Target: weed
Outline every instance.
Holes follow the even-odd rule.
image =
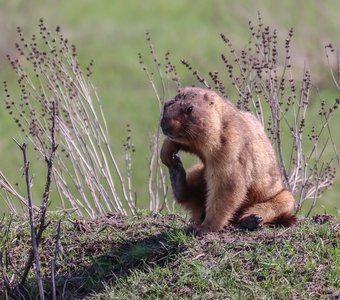
[[[19,59],[8,56],[11,65],[18,77],[18,84],[20,88],[20,96],[16,99],[11,95],[6,82],[4,82],[5,100],[6,108],[21,132],[32,142],[36,151],[44,158],[48,152],[51,139],[49,127],[53,102],[55,106],[56,122],[55,138],[60,150],[56,154],[53,172],[53,179],[56,185],[63,209],[67,209],[71,206],[80,216],[87,215],[93,218],[98,215],[108,212],[117,212],[126,215],[128,210],[134,214],[136,210],[131,182],[131,157],[134,150],[131,140],[131,131],[128,127],[128,136],[125,143],[127,176],[123,176],[109,145],[109,135],[103,111],[95,89],[89,78],[92,73],[92,60],[84,73],[77,59],[77,49],[62,35],[59,25],[53,33],[47,29],[42,18],[39,24],[39,34],[32,36],[31,40],[27,40],[20,27],[16,28],[20,39],[16,44]],[[1,187],[11,194],[18,195],[3,178],[1,182]],[[20,196],[20,201],[25,197]],[[90,196],[94,201],[89,201]],[[11,204],[10,199],[7,204]]]

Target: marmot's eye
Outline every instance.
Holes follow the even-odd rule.
[[[189,115],[193,110],[193,106],[189,106],[189,107],[184,108],[184,113]]]

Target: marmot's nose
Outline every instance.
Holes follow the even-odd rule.
[[[163,116],[161,120],[161,126],[162,130],[165,135],[169,134],[171,132],[170,119],[166,117]]]

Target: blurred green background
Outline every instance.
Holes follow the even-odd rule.
[[[42,0],[0,0],[0,81],[7,80],[11,87],[15,86],[15,77],[5,57],[6,53],[14,53],[14,43],[17,38],[16,26],[21,26],[24,32],[30,34],[37,30],[39,18],[43,17],[47,26],[52,30],[59,24],[65,36],[77,46],[81,65],[86,66],[90,60],[94,58],[94,67],[93,80],[104,106],[110,129],[113,148],[117,158],[123,158],[124,152],[122,142],[126,135],[125,127],[128,122],[132,127],[132,137],[136,150],[134,157],[134,182],[139,202],[148,203],[147,185],[150,139],[156,128],[159,117],[159,108],[149,83],[138,62],[138,51],[147,56],[148,48],[145,38],[145,32],[149,31],[159,56],[170,50],[173,62],[178,62],[183,58],[187,59],[202,73],[221,68],[220,54],[227,51],[219,36],[222,31],[232,40],[236,49],[240,49],[248,43],[248,21],[257,22],[257,11],[261,12],[264,23],[272,28],[276,28],[283,44],[285,36],[290,28],[294,28],[292,55],[296,77],[300,79],[305,63],[310,67],[314,85],[331,101],[340,94],[335,89],[330,77],[323,47],[330,42],[336,47],[340,48],[339,22],[340,1],[335,0],[275,1],[254,1],[250,0],[234,1],[175,0],[171,1],[155,0],[144,1],[128,0],[123,1],[113,0],[90,1],[86,0],[60,0],[56,1]],[[0,168],[14,183],[21,173],[21,154],[12,140],[24,141],[17,132],[12,120],[7,117],[3,102],[0,107]],[[335,212],[339,207],[340,182],[338,173],[336,186],[325,194],[319,206],[319,211]],[[331,124],[338,145],[338,132],[340,128],[340,116],[338,111]],[[180,76],[185,84],[196,83],[184,68],[179,68]],[[45,180],[37,167],[35,175],[35,184],[38,190]],[[0,211],[6,210],[2,204]]]

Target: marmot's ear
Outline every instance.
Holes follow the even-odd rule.
[[[210,105],[213,105],[215,100],[216,100],[217,95],[216,94],[214,91],[209,91],[205,93],[203,99],[208,102],[209,102]]]

